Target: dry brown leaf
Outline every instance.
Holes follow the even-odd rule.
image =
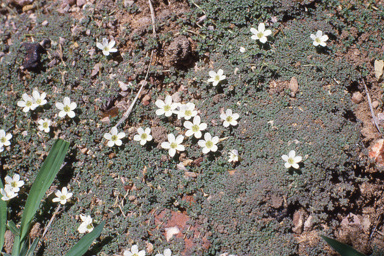
[[[296,78],[294,77],[292,77],[289,84],[289,88],[291,91],[291,96],[294,97],[295,97],[295,96],[298,91],[298,82]]]
[[[375,60],[374,64],[375,74],[376,77],[378,81],[380,78],[383,75],[384,61],[382,60]]]

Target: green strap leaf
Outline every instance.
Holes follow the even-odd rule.
[[[2,195],[0,193],[0,252],[2,251],[4,243],[4,237],[6,229],[7,211],[7,204],[5,201],[1,200]],[[0,188],[4,188],[1,179],[0,180]]]
[[[57,139],[54,144],[43,164],[31,188],[30,193],[27,199],[24,211],[22,215],[21,225],[20,230],[20,241],[24,241],[28,232],[33,218],[39,206],[42,199],[47,191],[51,185],[55,177],[60,169],[63,162],[66,154],[69,147],[69,142],[63,141],[65,140]]]
[[[7,226],[10,231],[14,234],[16,235],[20,235],[19,230],[16,225],[11,219],[8,223],[8,226]]]
[[[354,249],[350,246],[333,239],[322,235],[320,235],[328,244],[342,256],[366,256],[365,254],[361,253]]]
[[[105,224],[105,220],[104,220],[91,232],[88,234],[82,237],[78,243],[65,255],[68,256],[81,256],[85,254],[91,245],[94,240],[100,235]]]
[[[17,256],[19,255],[20,247],[20,236],[17,235],[16,237],[15,235],[14,242],[12,249],[12,256]]]
[[[35,238],[35,239],[29,249],[27,253],[26,252],[26,256],[32,256],[35,254],[33,254],[38,244],[39,240],[39,238]]]

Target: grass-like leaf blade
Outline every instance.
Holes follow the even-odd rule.
[[[38,244],[39,240],[39,238],[35,238],[35,239],[32,244],[29,248],[28,253],[27,251],[26,256],[31,256],[35,255],[33,254]]]
[[[1,200],[2,195],[0,195],[0,252],[2,251],[4,243],[4,236],[6,229],[7,211],[7,204],[5,201]],[[0,188],[4,188],[3,185],[2,181],[0,179]]]
[[[81,256],[85,254],[91,245],[94,240],[100,235],[105,224],[105,220],[104,220],[91,232],[88,234],[82,237],[78,243],[65,255],[68,256]]]
[[[342,256],[366,256],[365,254],[361,253],[354,249],[350,246],[333,239],[322,235],[320,235],[328,244]]]
[[[32,219],[34,216],[40,204],[40,203],[46,192],[51,185],[63,162],[69,146],[69,142],[63,141],[65,140],[57,139],[54,144],[43,164],[31,188],[30,193],[27,199],[24,211],[22,215],[21,225],[20,230],[20,241],[23,241],[25,239],[30,227]]]
[[[10,231],[14,234],[16,235],[20,235],[19,231],[20,233],[20,231],[17,227],[15,223],[11,220],[9,221],[8,222],[8,226],[7,226]]]

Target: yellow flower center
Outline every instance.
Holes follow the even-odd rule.
[[[44,129],[46,129],[50,126],[48,126],[48,122],[43,122],[43,125],[42,125]]]
[[[28,107],[32,106],[33,103],[30,101],[28,101],[24,104]]]
[[[93,227],[93,225],[92,224],[88,224],[87,227],[87,229],[92,229]]]
[[[199,126],[195,124],[196,125],[193,125],[191,130],[194,132],[196,132],[200,131],[200,130]]]
[[[258,34],[257,32],[257,37],[260,38],[262,38],[264,36],[263,32],[259,32]]]
[[[3,136],[0,140],[0,142],[4,144],[6,142],[6,138],[4,137]]]
[[[17,184],[17,182],[16,181],[12,181],[11,184],[12,187],[14,188],[18,187]]]
[[[67,198],[65,195],[61,195],[60,198],[60,200],[66,200]]]
[[[141,134],[141,138],[142,140],[146,140],[148,136],[146,135],[148,134],[145,133]]]
[[[292,164],[296,163],[295,162],[293,158],[289,158],[288,161],[288,163],[292,165]]]
[[[39,106],[40,105],[42,101],[41,99],[37,99],[36,102]]]
[[[191,116],[192,115],[192,111],[190,110],[186,110],[185,112],[185,116]]]
[[[171,106],[169,105],[165,105],[164,107],[164,111],[167,112],[171,110]]]
[[[232,122],[233,119],[232,116],[227,116],[226,119],[227,122]]]
[[[118,136],[116,135],[112,135],[111,138],[112,141],[117,141],[118,140]]]
[[[65,105],[63,109],[65,112],[70,112],[71,110],[71,108],[67,105]]]
[[[213,146],[214,145],[212,141],[207,141],[206,144],[207,149],[208,148],[212,148]]]
[[[170,146],[172,149],[176,149],[178,145],[176,142],[172,142],[170,145]]]
[[[220,76],[218,75],[215,76],[215,81],[220,81]]]

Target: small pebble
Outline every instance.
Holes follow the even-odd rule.
[[[363,96],[360,92],[356,91],[358,92],[354,92],[352,96],[352,102],[356,104],[358,104],[363,100]]]
[[[375,108],[377,108],[378,107],[380,103],[377,101],[373,101],[372,103],[372,107]]]

